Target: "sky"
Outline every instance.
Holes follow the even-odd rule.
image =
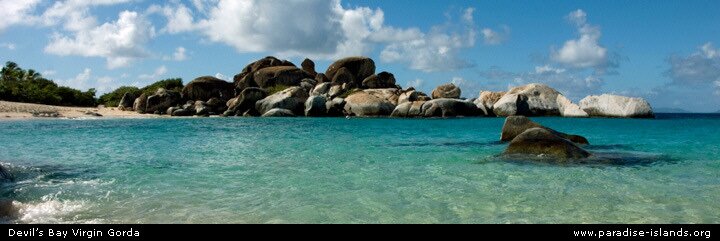
[[[714,112],[720,110],[720,2],[710,0],[672,1],[503,1],[325,0],[176,0],[164,1],[140,0],[0,0],[0,61],[14,61],[23,68],[34,69],[60,84],[82,89],[96,88],[99,93],[106,93],[120,86],[132,85],[141,87],[161,79],[180,77],[187,82],[197,77],[211,75],[229,81],[249,63],[270,55],[299,64],[306,58],[314,59],[318,72],[322,72],[335,60],[343,57],[361,55],[374,58],[378,71],[392,72],[400,85],[429,92],[438,85],[451,82],[461,87],[464,98],[475,98],[481,90],[500,91],[530,83],[545,83],[557,89],[576,102],[586,96],[607,93],[646,98],[654,108],[675,108],[698,112]]]

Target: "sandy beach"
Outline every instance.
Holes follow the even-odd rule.
[[[114,107],[104,108],[76,107],[53,106],[49,105],[23,103],[3,101],[0,101],[0,120],[34,119],[47,119],[47,117],[37,117],[32,114],[35,113],[51,113],[56,112],[59,114],[58,118],[68,118],[72,119],[77,118],[158,118],[158,115],[146,114],[142,114],[132,111],[121,111]],[[87,113],[96,113],[102,115],[100,116],[92,115]]]

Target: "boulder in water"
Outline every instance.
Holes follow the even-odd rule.
[[[641,98],[634,98],[622,96],[606,94],[599,96],[589,96],[580,101],[580,107],[591,116],[604,117],[629,118],[654,118],[654,113],[649,103],[645,100]]]
[[[525,131],[513,139],[508,146],[504,153],[506,155],[515,155],[519,154],[524,155],[536,155],[545,158],[559,159],[563,160],[570,159],[581,159],[589,157],[591,154],[570,141],[557,135],[553,132],[544,128],[532,128]]]
[[[575,143],[584,145],[589,144],[588,140],[584,137],[577,135],[573,135],[560,132],[543,126],[535,122],[524,116],[511,116],[507,117],[503,126],[501,136],[501,141],[505,142],[507,141],[511,141],[518,136],[529,129],[536,128],[542,128],[547,130],[562,138],[567,139]]]
[[[261,100],[256,102],[255,107],[260,114],[264,114],[272,109],[278,108],[283,109],[290,110],[297,115],[304,115],[305,102],[309,96],[307,91],[301,87],[295,86],[296,87],[291,87],[279,92],[269,96]]]
[[[262,117],[295,117],[296,115],[290,110],[278,108],[273,108],[275,109],[272,109],[263,114]]]

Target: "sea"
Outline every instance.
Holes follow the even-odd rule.
[[[491,223],[720,223],[720,114],[658,114],[656,119],[554,118],[531,118],[536,122],[563,132],[585,136],[592,143],[586,147],[599,162],[539,161],[533,158],[508,158],[501,155],[507,144],[499,141],[504,118],[404,119],[382,118],[195,118],[42,120],[0,121],[0,164],[14,174],[14,181],[0,183],[0,197],[15,214],[0,218],[3,223]]]

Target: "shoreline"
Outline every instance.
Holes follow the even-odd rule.
[[[96,107],[75,107],[57,106],[38,104],[3,101],[0,101],[0,121],[5,120],[32,120],[55,119],[96,119],[115,118],[120,119],[129,118],[163,118],[161,116],[150,114],[142,114],[130,111],[122,111],[116,108]],[[57,113],[58,117],[44,117],[36,116],[32,113]]]

